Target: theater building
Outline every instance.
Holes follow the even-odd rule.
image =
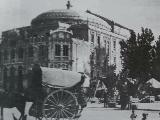
[[[118,73],[122,68],[120,56],[120,48],[119,41],[127,39],[129,31],[125,31],[124,34],[115,33],[111,32],[111,26],[99,18],[93,16],[86,13],[87,17],[82,15],[76,11],[72,10],[68,7],[68,9],[58,9],[45,12],[39,15],[32,20],[30,26],[20,28],[16,28],[2,32],[2,40],[0,46],[0,81],[2,85],[11,90],[14,89],[19,89],[17,85],[21,83],[23,77],[27,74],[27,69],[32,66],[33,63],[38,63],[42,66],[50,67],[80,72],[84,72],[89,75],[93,78],[97,71],[101,72],[100,68],[103,67],[105,59],[106,56],[102,54],[106,54],[108,58],[107,64],[111,65],[114,64],[116,65],[116,72]],[[96,48],[102,48],[102,51],[99,53]],[[101,60],[99,67],[95,64],[100,60]],[[98,56],[101,52],[102,56]]]

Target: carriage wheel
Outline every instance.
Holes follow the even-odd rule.
[[[58,90],[56,91],[51,93],[47,96],[45,100],[44,99],[43,107],[42,112],[43,110],[43,115],[47,120],[51,119],[51,120],[55,119],[56,120],[65,120],[69,119],[69,120],[73,119],[78,112],[78,103],[76,98],[71,92],[64,90]]]

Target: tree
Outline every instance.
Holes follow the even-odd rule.
[[[93,89],[95,89],[99,79],[106,74],[106,67],[107,63],[106,59],[108,55],[107,56],[105,47],[101,46],[96,46],[90,56],[90,60],[91,74],[91,80],[92,78],[91,87]]]
[[[137,68],[136,73],[137,75],[136,76],[140,79],[139,84],[141,83],[145,83],[150,77],[152,68],[153,56],[152,52],[154,48],[152,45],[152,44],[154,40],[154,36],[151,30],[152,29],[145,28],[147,29],[142,28],[142,32],[139,36],[138,34],[137,40],[138,44],[137,55],[137,63],[136,70]]]
[[[116,65],[109,65],[111,66],[107,65],[106,79],[105,79],[104,83],[108,90],[109,94],[113,97],[114,93],[114,89],[116,86],[116,85],[118,78],[115,72],[116,67],[114,66]]]
[[[124,70],[122,71],[128,71],[128,76],[126,77],[130,77],[135,78],[136,76],[135,70],[136,68],[136,63],[135,65],[137,58],[137,52],[138,44],[136,40],[136,35],[134,31],[131,31],[130,35],[131,33],[131,35],[129,39],[130,40],[124,41],[124,40],[120,42],[121,48],[121,56],[123,63],[123,68]]]
[[[151,72],[152,65],[153,59],[153,53],[152,55],[153,49],[152,42],[154,41],[154,37],[152,32],[151,29],[146,28],[142,28],[142,33],[140,34],[136,37],[136,35],[133,31],[130,33],[131,35],[129,39],[130,40],[125,41],[121,41],[120,43],[121,47],[121,57],[123,61],[123,67],[125,71],[128,71],[128,77],[135,78],[138,80],[138,85],[145,82],[149,79]]]
[[[153,77],[159,81],[160,81],[160,73],[159,75],[160,71],[160,48],[159,50],[160,46],[160,35],[158,38],[158,41],[156,41],[156,45],[154,46],[154,50],[152,51],[153,57],[153,62],[152,73],[152,77]]]
[[[98,46],[94,48],[94,52],[92,53],[90,57],[91,73],[91,79],[95,79],[100,80],[104,83],[108,90],[108,91],[112,97],[114,91],[113,90],[116,86],[117,77],[115,71],[115,66],[113,65],[109,66],[108,63],[109,63],[108,59],[109,55],[107,54],[106,49],[104,46]],[[96,87],[96,83],[92,83],[92,86],[95,87]]]

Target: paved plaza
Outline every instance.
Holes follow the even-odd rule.
[[[118,108],[105,108],[104,109],[103,104],[93,103],[94,104],[88,103],[88,107],[83,110],[82,115],[79,120],[130,120],[131,110],[121,110]],[[141,120],[142,118],[142,113],[148,113],[148,120],[160,120],[159,111],[155,109],[156,110],[151,110],[146,109],[142,110],[136,110],[135,112],[137,115],[137,119],[135,120]],[[13,114],[14,114],[18,117],[20,115],[16,109],[17,108],[14,108],[10,109],[5,109],[4,112],[4,120],[13,120],[12,115]],[[148,106],[154,105],[152,106],[158,108],[157,104],[158,105],[160,105],[160,103],[147,103],[149,104],[143,104],[144,105],[145,105],[144,108]],[[26,117],[29,118],[26,120],[35,120],[35,118],[30,116]],[[142,107],[142,103],[141,105]]]
[[[104,109],[103,104],[98,104],[100,105],[96,104],[89,104],[87,108],[84,110],[80,119],[81,120],[130,120],[131,110],[121,110],[118,108],[105,108]],[[137,119],[135,120],[141,120],[142,118],[142,113],[146,113],[150,114],[148,116],[148,120],[160,120],[159,113],[159,111],[157,110],[147,110],[143,109],[145,110],[136,110],[135,112],[137,115]]]

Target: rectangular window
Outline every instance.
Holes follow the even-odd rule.
[[[110,44],[109,40],[108,42],[107,40],[107,52],[109,55]]]
[[[40,45],[39,48],[39,55],[40,57],[45,56],[45,46],[44,45]]]
[[[0,63],[0,65],[2,60],[1,59],[2,59],[2,55],[0,51]]]
[[[14,48],[11,52],[11,59],[15,59],[15,51]]]
[[[113,41],[113,47],[115,51],[116,49],[116,41]]]
[[[69,54],[68,55],[69,50],[69,46],[67,45],[63,45],[63,56],[68,56]]]
[[[107,44],[106,39],[103,39],[104,41],[105,50],[107,48]]]
[[[55,56],[60,56],[61,54],[61,45],[57,44],[55,46]]]
[[[5,49],[4,54],[4,60],[8,60],[8,53]]]
[[[100,48],[100,36],[97,36],[97,43]]]
[[[116,57],[114,57],[114,64],[116,64]]]
[[[29,57],[33,57],[34,55],[33,47],[31,45],[28,49],[28,55]]]
[[[91,42],[95,43],[94,42],[94,34],[91,34]]]
[[[23,48],[19,48],[18,51],[18,58],[23,59],[24,53],[24,52]]]

